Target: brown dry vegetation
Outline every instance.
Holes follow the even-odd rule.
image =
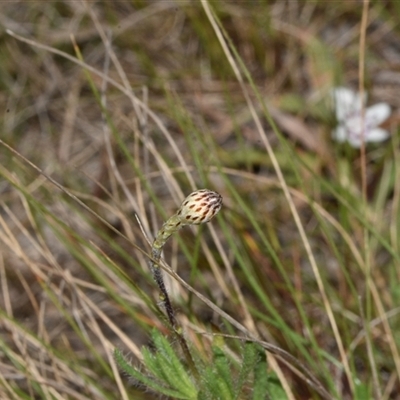
[[[1,145],[0,264],[0,398],[143,399],[159,398],[119,373],[111,352],[117,346],[138,366],[141,346],[149,343],[149,332],[154,327],[169,335],[157,305],[157,292],[148,270],[149,243],[164,219],[176,210],[184,196],[196,188],[208,187],[224,195],[224,209],[209,227],[183,231],[166,246],[164,257],[183,279],[260,338],[289,352],[302,362],[334,398],[351,399],[369,392],[374,398],[400,399],[399,238],[400,164],[398,134],[400,99],[400,3],[396,1],[372,1],[369,8],[366,41],[365,85],[370,105],[385,100],[394,110],[385,126],[391,133],[390,141],[367,147],[365,157],[347,145],[335,144],[329,136],[335,122],[327,101],[329,90],[338,84],[358,89],[362,1],[343,1],[209,2],[254,81],[239,83],[232,66],[240,63],[228,59],[200,1],[35,2],[14,0],[1,6],[0,76],[1,140],[65,188],[58,187],[6,146]],[[238,333],[217,313],[173,279],[168,279],[169,290],[190,344],[207,355],[211,338],[197,332]],[[280,361],[269,359],[269,366],[297,399],[319,398],[320,394]],[[288,188],[296,214],[291,207],[266,144],[270,145]],[[277,134],[267,117],[269,112],[281,135]],[[366,179],[366,199],[364,203],[362,179]],[[241,348],[225,339],[235,353]]]

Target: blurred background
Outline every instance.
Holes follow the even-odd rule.
[[[186,195],[198,188],[208,187],[225,197],[221,214],[205,227],[186,228],[167,243],[163,259],[189,284],[263,340],[280,347],[300,360],[335,399],[400,399],[399,169],[400,1],[370,1],[365,9],[362,1],[168,1],[74,1],[36,2],[16,0],[2,4],[0,19],[0,141],[0,248],[0,398],[113,399],[117,398],[152,399],[160,396],[119,371],[111,351],[117,346],[134,365],[141,365],[141,345],[151,345],[150,331],[155,328],[168,336],[148,264],[149,244],[164,221],[175,212]],[[390,117],[376,123],[366,114],[367,122],[388,132],[385,140],[368,143],[361,151],[345,141],[334,140],[334,129],[341,122],[331,94],[336,86],[365,92],[367,108],[382,102],[390,106]],[[168,289],[189,343],[207,359],[212,339],[198,332],[238,333],[229,322],[167,275]],[[298,399],[321,398],[315,389],[282,363],[269,360],[268,367],[286,396]],[[240,358],[241,341],[226,340],[225,347]],[[359,39],[365,27],[365,42]]]

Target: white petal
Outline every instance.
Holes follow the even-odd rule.
[[[367,133],[366,141],[369,142],[381,142],[385,140],[390,136],[389,132],[383,129],[379,128],[373,128],[375,129],[370,129]]]
[[[359,97],[357,93],[352,90],[345,87],[336,87],[331,90],[331,95],[335,98],[333,99],[338,100],[341,102],[345,102],[346,104],[350,104],[358,97]]]
[[[357,137],[350,137],[348,140],[349,143],[351,147],[355,148],[359,148],[361,147],[361,143],[362,143],[360,139]]]
[[[385,103],[380,103],[366,109],[364,118],[362,118],[361,113],[352,116],[345,119],[342,124],[349,133],[352,136],[356,135],[361,137],[363,128],[365,131],[365,140],[368,141],[368,137],[371,131],[375,129],[377,126],[388,118],[391,112],[390,107]]]
[[[332,132],[332,138],[337,141],[340,142],[344,142],[348,139],[347,136],[347,131],[343,126],[339,126],[334,130]]]
[[[367,108],[365,112],[365,120],[367,125],[368,123],[368,126],[377,126],[379,125],[389,117],[391,113],[391,109],[389,105],[385,103],[379,103]]]
[[[366,93],[364,93],[364,101],[363,103],[359,94],[347,88],[343,87],[339,87],[331,90],[331,95],[334,101],[335,105],[336,117],[339,122],[343,121],[350,115],[356,114],[361,110],[362,106],[366,99]]]
[[[370,129],[366,131],[364,139],[365,144],[366,143],[371,142],[375,142],[375,143],[384,141],[385,140],[390,136],[388,132],[388,131],[385,130],[380,128],[373,128],[375,129]],[[357,134],[349,134],[348,139],[349,144],[353,147],[356,148],[360,148],[362,143],[361,131]]]

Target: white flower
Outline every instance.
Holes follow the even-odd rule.
[[[378,126],[389,117],[391,112],[390,106],[385,103],[379,103],[365,109],[364,119],[362,116],[362,107],[366,102],[366,94],[361,99],[361,95],[349,89],[343,87],[339,87],[332,90],[331,94],[335,104],[336,117],[338,122],[338,126],[332,133],[333,138],[339,142],[343,142],[348,141],[351,146],[355,148],[361,147],[362,141],[367,142],[380,142],[386,140],[389,136],[389,132]],[[364,125],[364,133],[362,131]]]

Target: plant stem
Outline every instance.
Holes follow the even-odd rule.
[[[182,329],[179,325],[176,319],[174,310],[171,303],[164,281],[159,261],[160,261],[162,248],[167,240],[173,232],[181,228],[181,224],[176,224],[175,220],[176,215],[173,215],[163,226],[158,233],[152,247],[152,259],[150,262],[150,266],[153,277],[160,291],[160,299],[164,307],[170,324],[173,331],[179,342],[187,362],[194,376],[198,381],[199,377],[199,374],[188,346],[186,340],[183,335]]]
[[[189,194],[185,199],[176,213],[165,222],[157,234],[152,246],[152,257],[150,264],[151,271],[160,291],[160,299],[165,309],[170,325],[180,344],[188,364],[197,381],[200,377],[186,341],[183,335],[182,329],[177,322],[174,311],[167,292],[163,278],[161,268],[159,263],[160,261],[162,249],[169,237],[175,232],[187,225],[194,224],[196,225],[208,222],[218,213],[222,205],[222,196],[217,193],[207,189],[202,189]]]

